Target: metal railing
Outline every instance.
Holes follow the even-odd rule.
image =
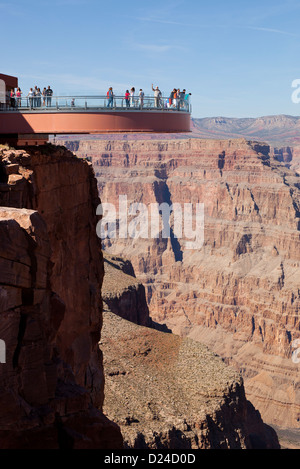
[[[141,99],[138,95],[127,99],[123,96],[113,96],[111,99],[106,96],[43,96],[32,96],[10,98],[0,104],[0,111],[29,111],[36,112],[59,111],[77,111],[118,110],[134,110],[136,111],[141,110],[145,111],[150,110],[180,111],[190,113],[191,111],[190,95],[188,94],[175,100],[165,97],[155,97],[145,96]]]

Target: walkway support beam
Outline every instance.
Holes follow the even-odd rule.
[[[172,133],[179,132],[190,132],[190,114],[185,112],[169,111],[160,111],[117,111],[91,112],[87,111],[83,112],[78,111],[74,112],[36,112],[32,113],[20,112],[0,112],[0,134],[84,134],[128,132],[168,132]]]

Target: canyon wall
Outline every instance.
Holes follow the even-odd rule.
[[[84,141],[71,144],[79,156],[90,157],[96,174],[101,201],[119,205],[119,195],[126,195],[129,205],[133,202],[148,204],[165,202],[169,204],[204,203],[204,245],[196,249],[187,249],[187,237],[177,238],[174,234],[174,220],[171,216],[171,238],[127,238],[107,238],[103,243],[106,252],[130,259],[138,279],[145,286],[150,315],[157,323],[164,323],[175,333],[201,341],[243,373],[247,397],[260,410],[265,421],[284,427],[299,428],[300,408],[299,365],[292,360],[293,340],[299,338],[300,270],[299,241],[299,221],[300,207],[299,176],[272,157],[268,145],[243,139],[223,140],[178,139],[155,141]]]
[[[101,292],[104,270],[101,248],[96,232],[96,207],[99,203],[96,183],[91,165],[76,158],[64,148],[47,146],[17,150],[1,147],[0,155],[0,336],[6,345],[6,363],[0,364],[0,393],[1,397],[0,440],[1,448],[31,449],[122,448],[123,442],[119,427],[104,416],[102,409],[104,394],[104,378],[101,352],[98,345],[102,323],[102,309]]]
[[[6,361],[0,365],[0,445],[2,449],[84,449],[159,448],[279,448],[277,434],[262,422],[260,415],[246,399],[241,376],[225,364],[204,346],[195,341],[156,330],[168,330],[165,326],[155,323],[150,316],[144,287],[136,277],[131,262],[102,252],[96,228],[98,219],[95,214],[100,201],[92,167],[63,148],[48,146],[23,150],[0,148],[0,336],[6,346]],[[102,292],[105,309],[103,314]]]
[[[273,153],[275,157],[278,161],[283,162],[286,166],[299,174],[300,174],[300,149],[299,145],[295,145],[293,146],[289,146],[278,148],[273,148]]]
[[[105,253],[104,259],[105,275],[105,281],[102,287],[102,298],[106,306],[110,311],[127,320],[140,325],[151,327],[152,322],[149,313],[144,286],[136,279],[132,265],[120,258],[110,256]]]

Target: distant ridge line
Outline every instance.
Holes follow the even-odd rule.
[[[274,145],[291,145],[300,144],[300,116],[294,116],[282,114],[278,115],[263,116],[255,118],[251,117],[247,118],[233,118],[220,116],[199,118],[192,118],[191,128],[194,136],[201,138],[237,138],[242,136],[246,138],[262,140]]]

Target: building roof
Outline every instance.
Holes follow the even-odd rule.
[[[18,86],[18,78],[16,77],[11,76],[3,74],[0,73],[0,80],[2,80],[5,82],[6,86],[6,88],[17,88]]]

